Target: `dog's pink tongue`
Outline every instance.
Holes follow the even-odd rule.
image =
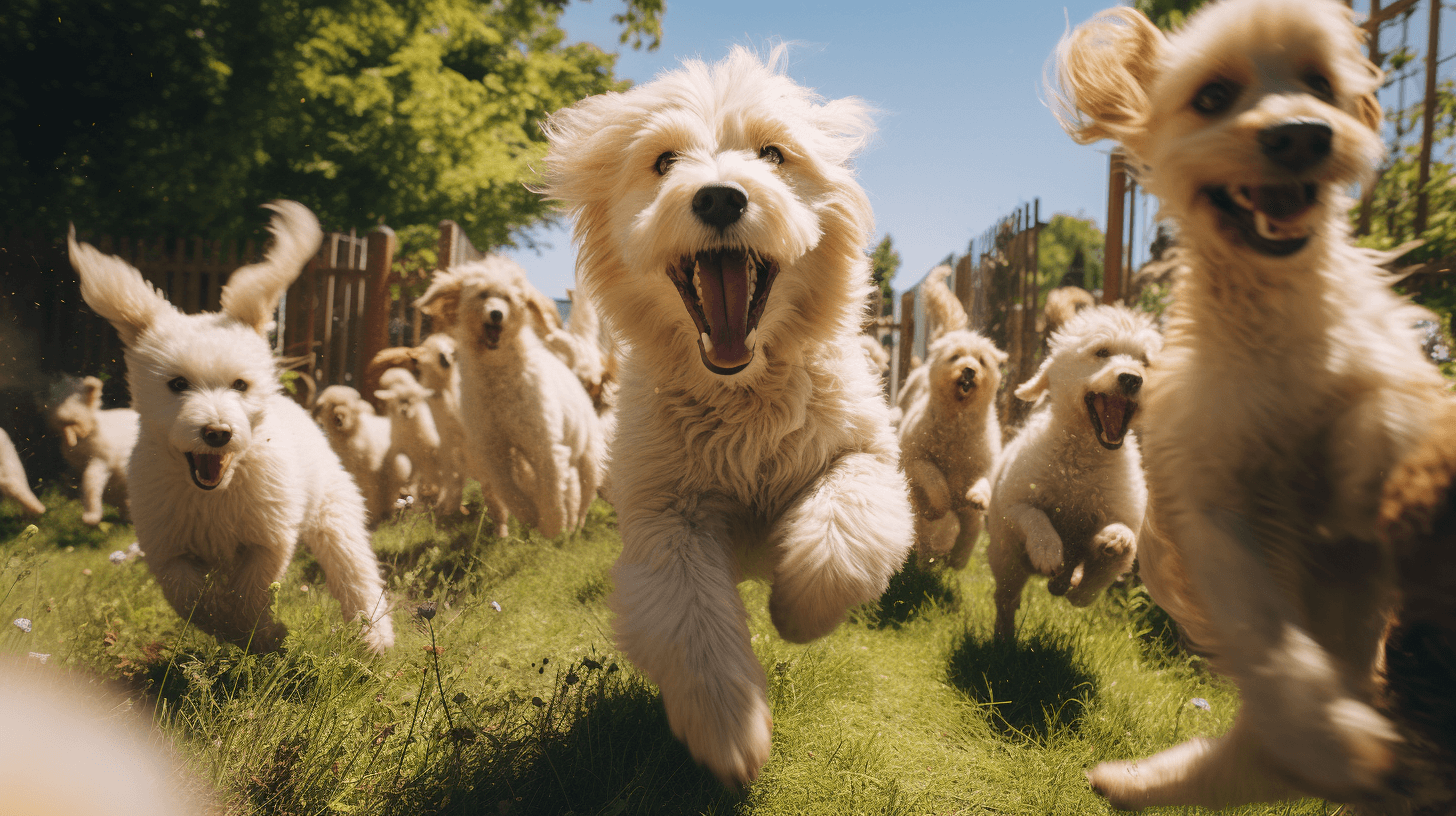
[[[1115,443],[1121,440],[1125,433],[1126,421],[1127,401],[1120,397],[1100,394],[1096,396],[1095,405],[1102,423],[1103,431],[1107,441]]]
[[[222,468],[222,456],[211,454],[193,454],[194,468],[200,480],[207,484],[214,484],[220,479]]]
[[[753,356],[747,346],[748,320],[749,279],[752,269],[746,253],[734,250],[719,250],[697,253],[697,270],[700,281],[702,309],[707,324],[711,350],[705,344],[703,352],[712,364],[721,368],[731,368],[746,365]]]

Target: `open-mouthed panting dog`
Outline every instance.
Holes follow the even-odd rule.
[[[1014,392],[1025,401],[1045,399],[1004,450],[993,471],[988,513],[988,558],[996,583],[996,637],[1010,639],[1015,635],[1015,617],[1026,581],[1033,573],[1049,576],[1048,589],[1079,607],[1090,604],[1101,590],[1132,567],[1148,496],[1136,440],[1130,429],[1150,357],[1163,342],[1149,317],[1119,306],[1095,306],[1075,313],[1050,341],[1049,354],[1035,375]]]
[[[1369,182],[1382,152],[1378,70],[1362,56],[1362,36],[1345,5],[1329,0],[1225,0],[1203,7],[1181,30],[1166,36],[1139,13],[1124,7],[1104,12],[1066,37],[1057,52],[1059,117],[1076,140],[1118,140],[1176,232],[1186,266],[1177,273],[1165,344],[1144,389],[1143,450],[1151,501],[1139,546],[1140,571],[1154,597],[1239,688],[1244,702],[1231,732],[1214,740],[1194,740],[1142,761],[1104,763],[1088,774],[1095,789],[1123,808],[1179,804],[1216,806],[1310,794],[1345,802],[1380,795],[1398,773],[1395,729],[1371,706],[1381,637],[1394,596],[1392,556],[1375,531],[1383,479],[1422,436],[1446,394],[1441,376],[1423,356],[1413,326],[1422,313],[1395,296],[1369,254],[1350,245],[1350,187]]]
[[[128,471],[133,521],[148,567],[177,614],[219,638],[259,652],[278,647],[287,630],[271,616],[269,584],[282,578],[300,540],[317,558],[346,618],[364,616],[364,642],[377,653],[393,645],[393,632],[379,566],[370,545],[360,492],[306,411],[282,393],[275,361],[265,336],[280,297],[316,251],[322,237],[315,217],[300,203],[282,201],[271,203],[273,244],[262,262],[235,270],[222,291],[220,312],[188,315],[177,310],[130,265],[70,236],[70,253],[86,303],[115,327],[123,342],[131,400],[140,417],[140,431]]]
[[[611,476],[624,549],[613,571],[617,639],[624,652],[659,686],[672,730],[698,759],[728,784],[752,780],[769,756],[771,723],[764,672],[755,657],[737,584],[747,573],[771,580],[770,614],[781,636],[807,643],[835,629],[849,607],[877,598],[909,551],[912,523],[898,452],[876,377],[856,342],[871,281],[864,249],[872,227],[871,209],[848,164],[872,127],[866,109],[854,98],[824,102],[774,69],[782,51],[765,62],[737,47],[719,64],[690,61],[633,90],[589,98],[549,119],[546,193],[568,205],[579,249],[578,278],[625,346]]]
[[[417,306],[452,316],[460,381],[460,408],[465,427],[467,470],[480,482],[498,536],[508,535],[507,514],[513,514],[549,538],[581,527],[600,481],[603,456],[601,432],[590,396],[570,368],[544,344],[549,299],[539,293],[516,262],[503,256],[494,255],[437,272]],[[554,305],[549,305],[550,317],[559,321]]]

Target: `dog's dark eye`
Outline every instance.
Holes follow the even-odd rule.
[[[759,157],[775,165],[782,165],[785,160],[780,149],[775,146],[770,145],[763,148],[760,152]]]
[[[241,392],[246,392],[249,386],[247,382],[242,379],[238,379],[231,385],[232,389]]]
[[[1193,107],[1201,113],[1209,115],[1220,113],[1229,107],[1236,98],[1239,89],[1232,83],[1225,80],[1218,80],[1203,86],[1197,93],[1192,102]]]
[[[1105,348],[1099,348],[1095,353],[1096,356],[1100,358],[1106,358],[1110,357],[1111,353],[1109,349]]]
[[[168,388],[174,393],[180,393],[191,389],[191,384],[183,377],[177,377],[167,382]]]
[[[676,153],[670,151],[663,153],[657,157],[654,167],[657,174],[661,176],[666,174],[678,158]]]
[[[1328,79],[1322,75],[1317,73],[1312,72],[1304,78],[1304,82],[1314,95],[1326,101],[1332,101],[1334,97],[1333,89]]]

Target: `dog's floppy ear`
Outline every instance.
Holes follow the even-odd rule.
[[[1161,53],[1167,42],[1163,33],[1141,13],[1127,6],[1102,11],[1062,39],[1055,54],[1056,85],[1048,81],[1052,111],[1065,130],[1079,143],[1085,144],[1108,138],[1127,144],[1145,127],[1150,108],[1149,91]]]
[[[450,332],[458,320],[458,309],[463,280],[459,275],[448,269],[436,270],[429,287],[414,303],[416,308],[433,319],[433,331],[438,332]]]
[[[273,243],[262,262],[242,267],[233,272],[221,293],[222,311],[264,335],[270,327],[273,314],[281,297],[317,251],[322,241],[322,234],[317,220],[311,211],[297,202],[282,200],[263,205],[275,213],[267,227],[273,236]]]
[[[130,346],[160,315],[177,311],[153,286],[145,281],[137,269],[118,257],[103,253],[89,244],[77,241],[73,224],[68,237],[70,262],[79,275],[82,298],[93,310],[115,327],[124,345]]]
[[[101,410],[101,399],[103,387],[102,381],[94,376],[87,376],[81,381],[80,394],[88,409],[93,412]]]
[[[1049,389],[1049,369],[1052,357],[1048,356],[1043,362],[1033,377],[1018,387],[1014,393],[1019,399],[1029,402],[1034,402]]]

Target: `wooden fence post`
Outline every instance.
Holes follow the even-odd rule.
[[[911,368],[915,337],[915,304],[916,294],[913,289],[904,293],[901,297],[899,349],[896,391],[897,396]]]
[[[1110,156],[1107,222],[1105,228],[1104,272],[1102,303],[1113,304],[1122,299],[1123,209],[1125,194],[1125,183],[1124,160],[1120,151],[1114,150]]]
[[[378,383],[365,381],[363,373],[374,356],[387,347],[389,341],[388,328],[390,301],[389,290],[392,262],[398,244],[395,233],[389,226],[379,225],[367,235],[367,254],[364,280],[365,300],[362,331],[359,339],[360,347],[359,365],[361,370],[360,389],[366,399],[370,399]]]

